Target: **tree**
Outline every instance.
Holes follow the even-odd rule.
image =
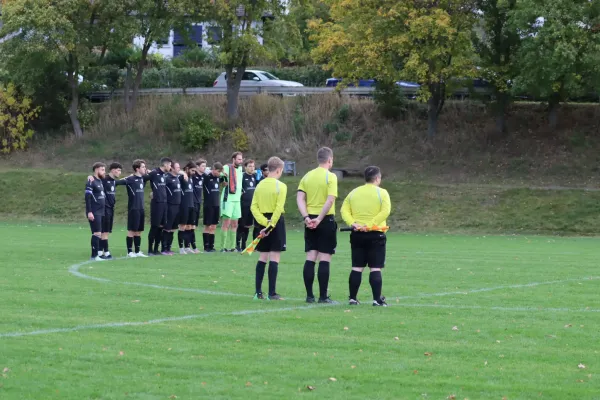
[[[549,127],[555,130],[558,120],[557,111],[560,104],[571,96],[577,96],[585,91],[586,83],[583,78],[591,71],[598,71],[596,61],[600,50],[600,32],[594,30],[598,15],[598,2],[584,0],[520,0],[511,15],[511,22],[521,35],[522,43],[517,57],[519,73],[515,81],[515,89],[524,90],[536,96],[547,99]]]
[[[334,71],[335,76],[352,79],[373,78],[385,82],[393,82],[400,79],[414,80],[422,84],[419,99],[428,103],[428,135],[432,137],[436,135],[438,117],[443,107],[448,87],[459,81],[455,79],[474,76],[473,53],[471,31],[474,21],[474,3],[469,0],[454,1],[450,0],[425,1],[421,0],[410,0],[402,2],[391,0],[376,1],[372,0],[332,0],[331,11],[332,22],[312,21],[309,26],[314,33],[312,37],[318,44],[312,53],[315,59]]]
[[[473,39],[476,51],[480,59],[482,69],[481,74],[491,84],[495,100],[493,104],[496,117],[496,128],[500,136],[506,134],[506,113],[511,100],[511,90],[512,82],[517,75],[515,58],[521,39],[516,29],[509,22],[510,12],[516,9],[517,0],[477,0],[476,7],[481,13],[477,27],[473,33]]]
[[[316,45],[310,38],[310,30],[308,25],[310,20],[320,20],[324,22],[331,22],[330,15],[330,8],[329,4],[321,0],[289,0],[288,15],[293,22],[300,36],[301,41],[299,51],[295,58],[300,62],[306,62],[310,61],[310,53]]]
[[[275,42],[285,39],[269,36],[269,30],[265,28],[265,21],[272,18],[277,18],[283,15],[284,7],[284,0],[241,0],[233,2],[226,0],[211,0],[210,7],[194,12],[195,16],[204,14],[204,18],[214,23],[213,29],[219,32],[216,38],[211,38],[219,59],[225,69],[227,85],[227,115],[231,124],[235,123],[238,117],[238,100],[241,81],[247,67],[260,60],[270,59],[274,58],[273,49]],[[264,46],[260,43],[259,38],[271,43],[271,46]]]
[[[107,44],[111,35],[111,31],[117,22],[116,18],[121,14],[123,3],[119,0],[100,0],[96,1],[82,0],[6,0],[3,4],[3,29],[8,32],[19,32],[18,36],[10,40],[12,56],[24,57],[45,54],[48,59],[63,64],[70,92],[69,115],[75,136],[82,137],[83,131],[78,117],[79,105],[79,78],[81,73],[105,54]],[[32,63],[22,63],[31,67],[38,68]]]
[[[33,137],[34,131],[28,126],[32,119],[36,118],[40,109],[32,105],[31,99],[21,96],[17,91],[14,85],[10,84],[6,86],[0,86],[0,152],[6,154],[18,150],[22,150],[26,148],[30,139]]]

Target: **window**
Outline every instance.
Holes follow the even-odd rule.
[[[220,43],[222,39],[222,29],[219,27],[214,26],[212,27],[208,27],[207,32],[207,41],[212,44]]]
[[[251,80],[256,80],[260,81],[260,78],[255,74],[251,72],[245,72],[243,75],[242,80],[248,80],[253,81]]]
[[[262,72],[262,75],[268,79],[269,80],[278,80],[280,79],[275,76],[267,72]]]

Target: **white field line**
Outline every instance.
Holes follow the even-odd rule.
[[[592,309],[588,308],[582,309],[560,308],[533,307],[529,306],[513,307],[491,306],[463,305],[452,305],[430,304],[411,304],[401,303],[399,304],[390,304],[390,306],[398,306],[406,308],[433,308],[456,309],[479,310],[489,311],[490,310],[508,312],[546,312],[583,313],[599,313],[600,309]]]

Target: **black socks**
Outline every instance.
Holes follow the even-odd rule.
[[[178,230],[178,245],[180,249],[184,248],[184,235],[185,231]]]
[[[109,251],[108,248],[108,240],[106,239],[99,239],[100,243],[99,246],[99,250],[105,252],[105,253]]]
[[[203,236],[203,246],[205,251],[208,250],[209,250],[209,234],[204,232],[202,236]]]
[[[306,260],[304,266],[303,272],[304,282],[307,294],[307,297],[314,297],[313,289],[313,285],[315,274],[315,262],[313,261]]]
[[[276,283],[278,272],[278,262],[269,261],[269,266],[268,270],[269,286],[269,296],[276,294]]]
[[[371,286],[373,294],[373,300],[377,301],[379,302],[381,298],[382,286],[382,278],[381,271],[372,271],[370,274],[369,278],[369,282]]]
[[[94,235],[92,235],[91,240],[91,257],[94,258],[98,256],[98,252],[100,248],[100,238]]]
[[[196,250],[197,246],[196,245],[196,239],[195,230],[191,230],[189,234],[190,236],[190,242],[192,249]]]
[[[327,293],[328,285],[330,274],[330,262],[320,261],[317,274],[319,283],[320,298],[323,299],[327,298]]]
[[[128,254],[133,252],[133,237],[126,237],[126,242],[127,252]]]
[[[256,267],[255,285],[256,293],[262,293],[262,282],[264,278],[266,263],[261,261],[258,261]]]
[[[135,248],[135,253],[139,253],[140,252],[141,238],[140,236],[134,236],[133,240]]]
[[[361,284],[362,278],[362,272],[352,270],[349,277],[349,289],[350,299],[357,300],[357,294],[359,290]]]

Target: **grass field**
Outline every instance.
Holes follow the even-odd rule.
[[[340,234],[339,254],[334,258],[330,288],[332,298],[345,302],[332,306],[307,306],[303,301],[302,267],[303,261],[301,233],[289,233],[288,252],[283,255],[278,290],[287,300],[279,302],[252,301],[255,256],[232,254],[207,254],[87,263],[89,235],[87,226],[2,224],[0,230],[3,255],[0,264],[0,399],[257,399],[323,398],[336,399],[600,399],[600,302],[599,239],[511,236],[461,236],[389,234],[388,261],[384,276],[384,291],[391,308],[372,308],[367,274],[358,297],[364,304],[351,309],[346,305],[349,253],[346,235]],[[124,255],[124,233],[118,229],[110,243],[114,255]]]

